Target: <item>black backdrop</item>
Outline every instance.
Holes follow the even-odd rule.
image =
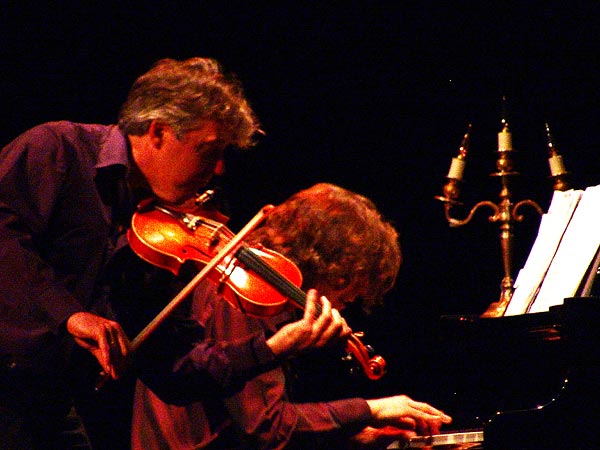
[[[452,157],[469,122],[474,125],[464,192],[467,205],[486,198],[497,202],[498,180],[488,176],[493,170],[504,95],[521,174],[515,186],[515,200],[530,198],[547,207],[551,196],[544,123],[549,122],[576,187],[598,184],[600,175],[597,117],[600,109],[597,81],[599,70],[597,31],[600,5],[596,2],[411,2],[356,1],[340,2],[275,2],[147,2],[136,5],[71,3],[3,6],[0,16],[0,107],[3,113],[0,141],[5,143],[35,123],[60,119],[111,124],[134,78],[161,57],[183,58],[198,55],[215,57],[239,76],[267,134],[258,147],[229,161],[228,181],[234,231],[266,203],[278,203],[292,193],[320,181],[331,181],[371,197],[401,231],[405,261],[396,288],[388,297],[385,308],[367,319],[357,318],[357,325],[368,330],[368,339],[390,362],[390,374],[381,386],[394,390],[417,389],[422,377],[412,373],[418,362],[429,357],[428,340],[440,314],[479,313],[498,297],[502,270],[497,225],[488,223],[482,212],[467,226],[451,230],[444,220],[442,206],[432,198],[440,192]],[[515,270],[522,265],[535,235],[540,218],[530,212],[516,230]]]

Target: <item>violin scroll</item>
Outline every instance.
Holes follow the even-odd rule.
[[[372,349],[364,345],[359,339],[362,335],[362,333],[354,333],[349,336],[346,347],[347,355],[346,359],[357,362],[361,367],[364,374],[371,380],[378,380],[386,373],[386,362],[384,358],[378,355],[371,356]]]

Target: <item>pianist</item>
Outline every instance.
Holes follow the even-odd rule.
[[[195,392],[189,388],[194,383],[187,383],[186,387],[170,385],[161,374],[159,381],[151,375],[166,372],[158,367],[157,346],[146,345],[154,350],[144,363],[135,398],[132,437],[132,450],[199,448],[265,449],[284,448],[384,448],[392,441],[404,442],[418,434],[435,434],[452,419],[428,404],[415,401],[403,395],[368,400],[356,398],[309,403],[293,403],[288,395],[286,377],[293,376],[280,366],[255,377],[236,393],[213,392],[208,396],[206,386]],[[285,255],[298,265],[304,276],[304,289],[316,288],[327,296],[333,307],[341,309],[360,298],[365,308],[371,307],[393,286],[401,261],[397,232],[381,216],[372,202],[364,197],[330,184],[318,184],[293,196],[268,215],[264,224],[247,240],[254,245],[261,244]],[[256,319],[243,314],[221,299],[213,286],[206,285],[195,292],[188,314],[205,328],[204,340],[239,340],[264,329],[269,335],[300,311],[289,311],[268,319]],[[172,339],[163,342],[163,346],[171,349],[176,346]],[[161,339],[159,331],[153,339]]]

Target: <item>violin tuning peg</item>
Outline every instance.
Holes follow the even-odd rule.
[[[353,357],[350,353],[348,353],[340,359],[343,361],[346,362],[352,362],[354,358]]]

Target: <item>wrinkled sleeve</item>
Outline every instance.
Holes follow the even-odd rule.
[[[66,169],[61,143],[53,134],[38,127],[9,144],[0,154],[0,304],[3,310],[2,319],[5,323],[3,327],[3,347],[14,352],[27,351],[28,346],[33,348],[46,332],[58,333],[60,327],[70,315],[84,308],[58,281],[54,271],[42,256],[46,242],[42,239],[52,218],[52,212],[59,199]]]
[[[249,447],[256,448],[329,448],[328,445],[342,441],[357,433],[370,423],[371,413],[366,400],[358,398],[353,398],[326,402],[304,403],[293,403],[289,401],[285,392],[285,376],[282,368],[277,368],[267,373],[262,374],[247,383],[242,390],[226,399],[225,404],[241,434],[246,440]]]
[[[260,330],[237,339],[217,339],[207,336],[206,327],[212,328],[214,323],[203,320],[210,316],[215,302],[223,302],[222,298],[207,286],[197,287],[194,298],[196,314],[190,312],[190,305],[186,303],[162,325],[160,330],[144,345],[139,353],[137,362],[139,378],[162,400],[172,404],[183,405],[204,399],[209,395],[213,395],[217,392],[227,395],[240,390],[246,381],[259,373],[272,369],[278,362],[266,342],[264,333]],[[190,313],[196,318],[191,320]],[[197,304],[202,305],[199,310]]]
[[[362,430],[371,420],[371,412],[365,399],[355,398],[325,402],[305,403],[294,403],[289,400],[286,389],[286,374],[282,365],[257,375],[246,383],[241,390],[227,397],[224,402],[229,413],[241,436],[245,437],[248,448],[330,448],[328,444],[337,443]],[[220,325],[211,330],[215,337],[227,341],[242,339],[260,329],[272,328],[272,323],[250,317],[227,305],[221,305],[213,311],[213,321]]]

